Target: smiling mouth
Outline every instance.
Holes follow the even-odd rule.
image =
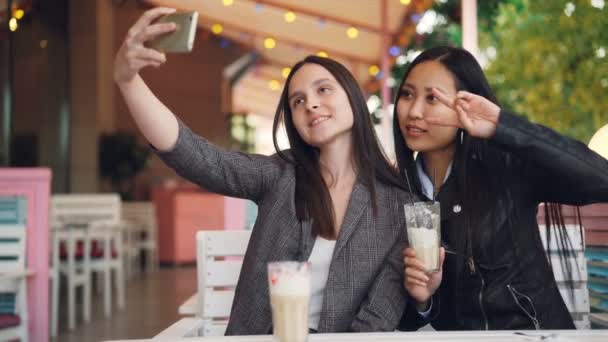
[[[407,127],[406,125],[406,129],[408,133],[412,133],[417,134],[425,133],[428,131],[417,127],[408,125]]]
[[[311,127],[317,126],[318,125],[323,122],[328,120],[331,117],[327,116],[323,116],[325,117],[320,117],[312,121],[309,125]]]

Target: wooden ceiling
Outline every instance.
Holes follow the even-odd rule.
[[[218,24],[222,26],[221,36],[255,51],[259,54],[261,62],[238,81],[233,90],[233,112],[251,112],[273,117],[283,80],[282,69],[290,66],[308,55],[322,52],[344,64],[355,76],[362,86],[374,77],[368,72],[371,66],[380,67],[382,59],[391,45],[408,41],[416,21],[431,4],[431,0],[227,0],[145,0],[149,5],[172,7],[182,11],[199,11],[199,27],[210,32],[212,26]],[[266,49],[263,41],[270,37],[277,43],[273,49]],[[350,28],[356,28],[358,35],[350,39],[346,32]],[[292,11],[296,19],[292,22],[287,22],[284,15]],[[269,83],[280,84],[279,89],[271,89]]]

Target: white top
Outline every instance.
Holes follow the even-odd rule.
[[[422,191],[425,196],[430,200],[434,200],[434,187],[430,177],[427,174],[424,169],[423,161],[422,156],[419,155],[416,159],[416,163],[417,173],[422,187]],[[452,163],[451,161],[448,167],[444,178],[441,184],[445,183],[451,172],[452,167]]]
[[[327,281],[331,262],[336,242],[335,240],[327,240],[321,237],[317,237],[314,244],[311,254],[308,260],[311,264],[311,292],[309,312],[309,328],[317,330],[318,328],[323,301],[324,291]]]

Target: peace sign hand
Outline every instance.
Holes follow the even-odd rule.
[[[433,94],[440,102],[456,111],[459,116],[450,120],[450,118],[432,117],[427,116],[425,119],[428,123],[432,124],[448,126],[453,126],[465,129],[470,136],[481,138],[490,138],[495,134],[500,112],[500,107],[484,97],[465,91],[459,91],[454,99],[435,88],[432,89]]]
[[[165,54],[153,49],[145,47],[146,42],[158,36],[174,31],[176,27],[174,23],[164,23],[154,24],[153,22],[161,16],[175,12],[175,9],[159,7],[146,11],[129,30],[127,35],[115,58],[114,69],[114,78],[117,83],[126,83],[132,80],[139,72],[143,67],[150,66],[158,67],[166,61]]]

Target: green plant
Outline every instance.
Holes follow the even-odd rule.
[[[102,134],[99,138],[99,173],[101,177],[109,180],[112,186],[114,191],[118,192],[123,200],[132,200],[134,196],[134,180],[136,175],[145,168],[150,152],[149,148],[138,144],[135,136],[131,134],[122,132],[107,134]]]

